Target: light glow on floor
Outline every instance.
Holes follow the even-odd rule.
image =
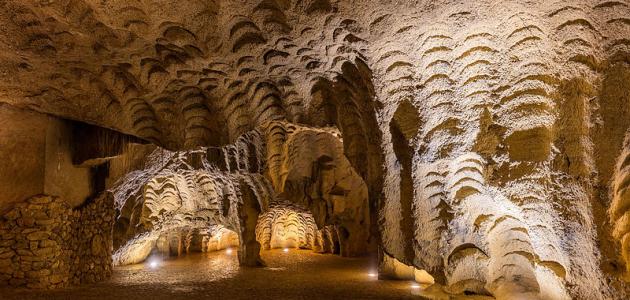
[[[159,267],[160,264],[158,260],[154,259],[149,261],[149,266],[151,269],[155,269]]]

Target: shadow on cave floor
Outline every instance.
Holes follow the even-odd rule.
[[[43,291],[15,290],[0,290],[0,299],[65,299],[143,299],[280,299],[422,299],[412,293],[410,282],[400,281],[379,281],[369,276],[370,263],[368,258],[344,258],[337,256],[316,254],[310,251],[293,249],[286,253],[281,250],[262,251],[262,257],[269,267],[263,268],[239,268],[236,253],[229,255],[224,251],[190,255],[174,260],[163,261],[153,268],[150,263],[119,267],[115,268],[113,277],[106,282],[61,290]]]

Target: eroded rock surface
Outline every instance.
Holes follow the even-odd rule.
[[[630,268],[630,202],[628,198],[628,132],[630,125],[630,3],[624,0],[518,1],[257,0],[253,1],[122,1],[70,0],[62,1],[9,0],[0,3],[0,102],[111,129],[160,146],[144,160],[127,152],[121,156],[143,162],[125,172],[112,157],[108,167],[122,180],[109,183],[119,214],[114,232],[115,262],[137,262],[150,253],[159,239],[176,240],[178,251],[185,237],[219,224],[237,232],[249,265],[256,261],[255,221],[279,200],[309,212],[319,231],[332,225],[342,254],[353,255],[378,249],[385,271],[389,265],[406,266],[405,270],[424,270],[453,293],[489,294],[501,299],[627,299]],[[313,228],[305,216],[297,228]]]
[[[366,187],[362,180],[352,169],[343,155],[341,140],[335,131],[323,131],[319,132],[328,143],[321,144],[321,151],[314,150],[308,157],[285,157],[281,168],[295,174],[288,176],[275,173],[276,168],[268,165],[269,142],[257,130],[244,135],[234,144],[219,148],[202,148],[175,152],[157,148],[140,163],[141,168],[128,173],[110,188],[115,196],[118,214],[114,232],[114,264],[128,264],[142,262],[153,253],[165,256],[179,256],[192,251],[208,251],[237,247],[242,264],[252,266],[264,264],[257,258],[261,248],[303,248],[322,253],[339,253],[346,256],[354,256],[367,252],[369,221]],[[305,140],[290,132],[293,147],[302,147],[290,153],[304,153],[319,141],[307,138],[318,131],[304,128]],[[323,157],[331,157],[326,162],[331,173],[311,182],[307,178],[321,175],[299,172],[316,169],[315,164]],[[309,194],[323,196],[305,201],[297,187],[305,185],[314,191]],[[275,147],[286,148],[282,143]],[[285,187],[290,184],[294,185],[293,189]],[[314,215],[321,219],[316,223]],[[277,123],[282,126],[294,125]],[[282,181],[276,180],[281,175]]]

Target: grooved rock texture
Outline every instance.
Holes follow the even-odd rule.
[[[196,230],[219,224],[239,234],[242,259],[249,265],[259,264],[254,226],[274,200],[285,200],[310,212],[319,229],[334,225],[342,255],[379,247],[383,271],[391,261],[428,272],[450,292],[491,295],[499,299],[626,299],[630,279],[628,173],[628,131],[630,124],[630,4],[626,0],[490,1],[291,0],[219,1],[65,0],[61,1],[9,0],[0,3],[0,102],[113,129],[160,145],[143,167],[122,176],[121,184],[113,188],[119,214],[115,234],[116,262],[132,262],[149,254],[165,227],[179,232],[179,239]]]
[[[248,241],[255,242],[255,221],[253,225],[243,223],[246,204],[249,208],[261,210],[268,207],[270,199],[273,195],[273,189],[261,174],[250,173],[250,168],[257,169],[256,155],[252,160],[252,164],[248,164],[247,157],[230,155],[229,150],[239,146],[224,146],[217,156],[216,149],[204,148],[197,150],[172,152],[161,148],[155,149],[145,160],[141,169],[129,172],[112,187],[118,214],[114,231],[114,264],[125,264],[142,262],[156,246],[159,252],[177,256],[189,249],[192,239],[203,239],[203,235],[215,225],[221,225],[228,229],[239,233],[238,237],[243,237],[244,232],[254,234]],[[250,220],[254,220],[260,212],[252,213]],[[246,189],[251,193],[247,199],[243,194]],[[196,251],[202,251],[202,244],[197,247]],[[235,160],[235,166],[231,166],[230,160]]]
[[[370,220],[367,188],[365,183],[353,168],[344,154],[342,141],[337,130],[331,129],[317,129],[298,126],[281,122],[271,122],[267,127],[266,139],[268,176],[279,195],[311,211],[318,229],[333,225],[339,237],[341,256],[357,256],[368,251],[370,239],[369,232]]]
[[[319,253],[339,253],[339,246],[335,245],[338,235],[334,226],[330,225],[326,226],[321,229],[318,228],[313,217],[309,211],[301,208],[289,202],[277,201],[265,212],[260,217],[256,229],[257,239],[265,250],[280,248],[291,248],[310,249]]]
[[[626,263],[626,280],[630,280],[630,191],[630,134],[626,134],[623,150],[616,164],[613,181],[612,190],[613,197],[609,213],[613,222],[613,226],[612,236],[621,243],[621,252],[622,258]]]
[[[243,256],[240,263],[256,266],[259,249],[284,248],[303,248],[322,253],[339,253],[348,257],[366,252],[369,218],[367,208],[367,192],[364,182],[352,169],[345,158],[338,133],[333,130],[324,131],[302,128],[294,132],[285,132],[290,141],[292,154],[305,153],[309,147],[319,144],[322,148],[311,152],[306,159],[281,153],[280,166],[269,166],[267,159],[276,155],[266,152],[288,147],[281,142],[272,147],[265,137],[275,135],[270,132],[265,136],[256,130],[244,134],[234,143],[220,148],[204,147],[182,151],[172,151],[156,148],[138,164],[140,167],[127,173],[110,187],[115,199],[117,215],[114,233],[114,265],[137,263],[143,261],[153,253],[163,256],[179,256],[193,251],[204,252],[238,246]],[[322,157],[326,158],[328,174],[319,179],[307,180],[312,174],[298,172],[311,170]],[[273,123],[269,128],[297,127],[284,123]],[[302,197],[301,187],[312,189],[306,200]],[[124,155],[134,157],[133,151],[146,152],[142,147],[136,150],[128,149]],[[311,210],[315,212],[321,223],[317,223]],[[126,158],[112,159],[113,164]]]
[[[218,225],[219,226],[213,226],[209,229],[207,233],[201,235],[202,240],[201,243],[201,251],[204,252],[216,251],[235,247],[234,248],[239,246],[239,237],[237,233],[222,226]]]
[[[74,210],[63,199],[43,195],[35,196],[24,202],[16,204],[14,208],[0,218],[0,285],[9,285],[13,287],[44,288],[64,287],[72,284],[93,283],[110,277],[112,270],[112,256],[111,233],[114,218],[112,209],[113,201],[112,195],[104,194],[93,202]]]

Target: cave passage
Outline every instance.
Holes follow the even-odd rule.
[[[619,300],[630,298],[630,0],[480,0],[476,1],[434,0],[1,0],[0,5],[0,299],[382,299]]]

